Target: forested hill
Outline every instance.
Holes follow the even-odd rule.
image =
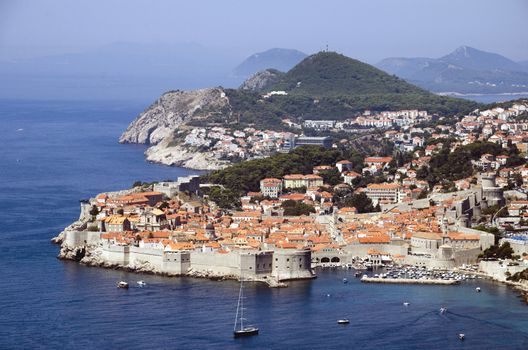
[[[269,157],[265,158],[246,161],[236,164],[221,170],[214,171],[203,176],[205,182],[223,185],[227,189],[241,195],[248,191],[259,191],[259,183],[261,179],[270,177],[281,178],[285,175],[298,173],[303,174],[311,174],[314,166],[323,165],[334,165],[338,160],[348,159],[359,165],[363,163],[363,155],[353,150],[347,150],[327,149],[315,146],[305,146],[295,149],[289,153],[278,153]]]
[[[334,52],[320,52],[306,58],[286,73],[279,82],[272,86],[269,90],[283,90],[294,95],[329,97],[366,95],[373,94],[429,94],[428,92],[397,77],[388,74],[370,65]]]
[[[275,95],[263,100],[260,94],[248,91],[234,90],[226,90],[233,112],[241,122],[275,125],[284,117],[306,119],[345,119],[365,110],[381,111],[386,110],[418,109],[441,115],[450,115],[467,113],[479,107],[479,103],[448,97],[438,96],[386,73],[370,65],[334,52],[320,52],[306,58],[281,77],[278,82],[268,87],[266,91],[285,91],[288,95]]]
[[[251,126],[260,129],[284,130],[288,128],[281,121],[286,118],[299,122],[309,119],[322,119],[341,120],[354,117],[366,110],[383,111],[410,109],[426,110],[431,114],[443,116],[461,115],[472,111],[483,106],[475,102],[435,95],[364,63],[334,52],[320,52],[306,58],[285,74],[267,70],[273,76],[262,74],[252,77],[253,81],[249,82],[240,89],[226,89],[221,87],[188,91],[174,91],[166,93],[134,121],[121,137],[120,142],[159,143],[162,139],[174,145],[174,140],[170,140],[179,128],[187,126],[197,127],[218,126],[241,127]],[[283,90],[288,94],[266,96],[265,92]],[[262,89],[270,82],[271,86]]]

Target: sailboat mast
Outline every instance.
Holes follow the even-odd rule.
[[[239,294],[239,298],[238,298],[236,314],[235,319],[234,327],[234,331],[236,331],[236,329],[238,321],[238,316],[240,308],[242,293],[242,285],[241,283]]]
[[[241,277],[241,286],[240,293],[241,297],[240,301],[241,309],[241,330],[245,329],[244,328],[243,323],[244,317],[243,312],[244,308],[243,303],[244,296],[243,295],[243,280]]]

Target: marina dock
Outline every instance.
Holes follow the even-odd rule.
[[[399,284],[422,284],[445,285],[456,285],[460,283],[460,281],[454,280],[448,279],[450,280],[438,279],[421,279],[399,278],[390,278],[368,277],[361,278],[361,282],[366,283],[376,283]]]

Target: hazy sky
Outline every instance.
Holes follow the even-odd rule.
[[[169,0],[88,0],[0,0],[0,50],[11,50],[14,55],[21,47],[31,54],[38,54],[51,48],[57,51],[69,51],[108,44],[119,41],[172,43],[191,42],[225,48],[245,55],[275,47],[295,48],[308,53],[316,52],[328,44],[331,49],[368,62],[375,62],[388,56],[423,56],[436,57],[446,54],[462,44],[499,53],[516,60],[528,60],[528,32],[526,21],[528,14],[528,0],[318,0],[272,0],[262,1],[240,0],[193,0],[187,1]]]

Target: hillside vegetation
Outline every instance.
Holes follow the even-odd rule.
[[[474,169],[471,161],[479,159],[484,154],[488,153],[494,156],[503,155],[509,155],[507,166],[517,166],[523,164],[523,160],[519,155],[517,148],[513,146],[505,149],[495,143],[478,141],[473,143],[456,148],[452,153],[448,144],[444,145],[441,151],[432,156],[428,167],[423,167],[417,170],[417,177],[427,181],[432,185],[448,181],[448,182],[463,179],[473,175]]]
[[[278,153],[267,158],[245,161],[231,166],[225,169],[212,172],[204,176],[204,181],[212,183],[224,185],[228,190],[242,194],[249,191],[259,191],[261,179],[270,177],[277,178],[281,178],[285,175],[298,173],[303,174],[307,174],[312,173],[314,166],[323,165],[332,165],[336,162],[343,159],[349,159],[355,164],[363,164],[363,156],[352,151],[346,152],[334,149],[327,149],[315,146],[305,146],[294,149],[289,153]]]
[[[226,93],[232,107],[231,111],[240,123],[253,123],[258,126],[280,127],[280,120],[286,117],[304,119],[347,119],[365,110],[381,111],[386,110],[416,109],[425,110],[437,115],[452,115],[470,112],[480,106],[476,102],[435,95],[367,64],[333,52],[321,52],[305,59],[281,77],[277,83],[270,86],[266,91],[286,91],[288,96],[272,96],[266,99],[261,98],[261,95],[251,91],[227,89]]]
[[[286,73],[277,84],[272,86],[270,90],[285,90],[288,94],[318,97],[329,96],[334,97],[360,95],[402,93],[421,94],[425,91],[398,78],[388,74],[370,65],[334,52],[321,52],[305,59]]]

